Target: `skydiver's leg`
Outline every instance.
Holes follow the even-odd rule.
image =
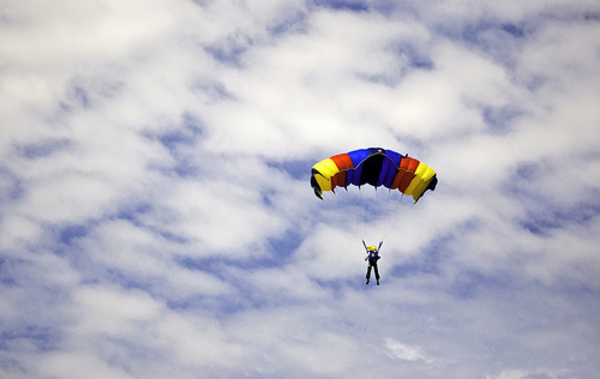
[[[366,284],[369,284],[369,281],[370,279],[372,266],[370,265],[368,265],[366,276],[367,282],[366,280]]]
[[[379,285],[379,280],[380,278],[378,270],[378,265],[375,263],[373,266],[375,274],[376,279],[377,281],[377,285]]]

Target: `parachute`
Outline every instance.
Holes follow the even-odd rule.
[[[323,192],[328,191],[335,192],[335,187],[362,186],[367,184],[376,188],[382,186],[391,190],[397,190],[406,195],[411,196],[416,203],[424,194],[428,190],[434,191],[438,181],[436,172],[431,168],[418,160],[391,150],[372,148],[355,150],[350,152],[336,155],[321,161],[313,166],[311,172],[311,185],[316,196],[322,199]]]

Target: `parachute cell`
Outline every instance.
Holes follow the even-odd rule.
[[[414,158],[381,148],[370,148],[356,150],[346,153],[335,155],[312,166],[311,185],[316,196],[322,199],[323,191],[335,191],[335,187],[361,186],[367,184],[376,187],[383,186],[389,189],[397,189],[404,194],[412,197],[416,203],[428,189],[434,191],[437,184],[436,172],[425,164]]]

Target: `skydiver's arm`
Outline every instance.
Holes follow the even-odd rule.
[[[370,253],[364,240],[364,238],[362,241],[363,245],[365,248],[367,255],[364,260],[367,261],[368,258]]]
[[[378,248],[378,252],[380,250],[383,244],[383,242],[382,240],[379,244]],[[364,244],[364,241],[363,242]]]

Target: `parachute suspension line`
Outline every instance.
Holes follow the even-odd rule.
[[[395,207],[394,212],[399,212],[399,211],[401,208],[402,200],[404,197],[405,196],[404,193],[400,192],[401,195],[399,199],[395,204]]]
[[[390,227],[384,229],[383,235],[381,239],[382,243],[392,230],[394,230],[399,222],[400,218],[398,214],[400,209],[402,199],[404,195],[401,191],[400,193],[400,197],[396,203],[392,198],[393,196],[392,190],[388,188],[388,193],[386,205],[386,209],[391,212],[391,215],[396,217],[397,221]]]
[[[390,227],[385,229],[383,236],[381,239],[382,242],[388,237],[391,232],[395,230],[402,220],[405,213],[409,211],[413,208],[416,203],[415,202],[407,208],[401,210],[402,199],[404,198],[404,194],[402,192],[400,199],[395,203],[395,208],[392,212],[396,220]]]
[[[383,232],[381,237],[380,240],[382,243],[387,237],[392,230],[394,230],[398,223],[401,217],[397,214],[397,210],[394,206],[392,210],[391,207],[390,202],[391,194],[391,189],[388,194],[388,200],[386,203],[386,209],[390,212],[389,216],[394,217],[397,221],[395,222],[391,225],[386,228],[383,229]]]
[[[359,224],[359,233],[362,241],[364,238],[365,226],[367,219],[367,215],[365,214],[360,215],[357,213],[365,213],[360,210],[364,210],[364,206],[365,202],[363,199],[363,196],[360,184],[358,187],[358,200],[359,206],[354,210],[356,211]]]
[[[352,211],[353,215],[351,217],[355,219],[357,224],[359,225],[359,232],[361,239],[363,239],[364,229],[364,220],[361,214],[362,204],[363,204],[362,197],[359,185],[357,188],[358,194],[356,194],[352,187],[349,189],[345,187],[346,194],[349,199],[352,206]],[[336,195],[337,197],[337,192],[334,192]]]
[[[375,209],[382,209],[383,206],[387,207],[387,204],[382,204],[383,199],[380,198],[385,195],[383,194],[379,195],[379,189],[376,185],[375,188],[375,194],[377,208]]]

